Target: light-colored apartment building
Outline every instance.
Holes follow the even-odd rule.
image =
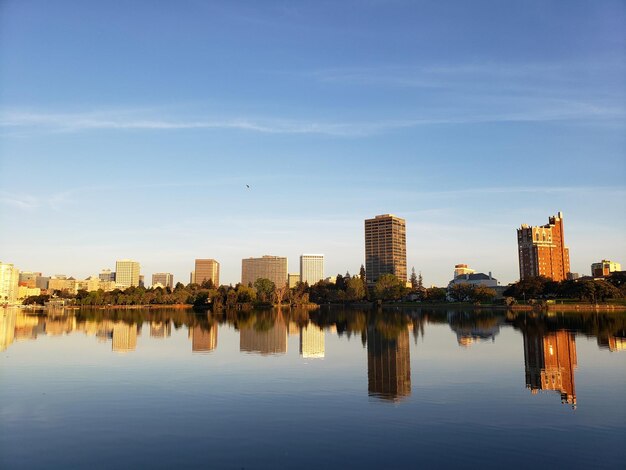
[[[311,286],[324,279],[324,254],[304,254],[300,256],[300,276],[301,282],[306,282],[310,286]]]
[[[206,281],[212,281],[215,287],[219,287],[220,283],[220,264],[214,259],[195,259],[195,269],[192,276],[192,283],[201,284]]]
[[[0,262],[0,304],[11,304],[16,303],[18,297],[19,277],[19,270],[12,264]]]
[[[284,286],[288,280],[288,262],[286,257],[265,255],[260,258],[247,258],[242,260],[242,284],[245,285],[253,284],[258,278],[265,278],[270,280],[278,287]]]
[[[131,287],[136,287],[140,285],[140,263],[136,261],[128,259],[121,260],[117,260],[116,263],[115,280],[117,288],[124,289]]]

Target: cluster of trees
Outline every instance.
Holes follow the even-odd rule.
[[[480,285],[473,285],[466,283],[460,283],[458,284],[453,284],[448,290],[448,295],[451,300],[457,302],[470,302],[475,303],[492,302],[497,295],[496,291],[488,287]]]
[[[626,298],[626,275],[619,273],[614,273],[606,279],[592,279],[570,280],[556,282],[542,276],[522,280],[512,285],[504,292],[505,296],[512,297],[518,300],[541,299],[574,299],[594,303],[614,299]]]

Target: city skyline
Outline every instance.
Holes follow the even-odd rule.
[[[5,177],[0,185],[0,225],[20,230],[0,232],[0,259],[22,269],[86,277],[124,256],[139,260],[147,273],[169,271],[179,280],[187,280],[195,257],[207,255],[220,260],[222,283],[236,283],[242,258],[264,252],[285,255],[294,267],[300,253],[325,253],[327,276],[358,269],[363,262],[362,221],[374,214],[396,213],[407,222],[407,266],[423,273],[425,284],[446,285],[453,265],[465,262],[483,272],[491,271],[504,284],[518,279],[515,227],[535,223],[560,210],[566,215],[572,271],[584,273],[598,259],[626,260],[625,177],[626,120],[624,6],[618,3],[531,1],[523,6],[504,6],[485,1],[449,5],[413,2],[359,4],[357,11],[353,4],[301,4],[288,9],[281,2],[267,2],[262,9],[229,2],[162,4],[137,1],[132,9],[70,2],[3,2],[1,14],[0,170]],[[186,28],[170,27],[174,17]]]

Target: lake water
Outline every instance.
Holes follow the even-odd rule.
[[[259,311],[213,315],[181,310],[80,311],[36,316],[18,310],[0,309],[0,468],[109,468],[453,468],[624,468],[626,458],[626,314],[571,314],[532,315],[490,311],[472,312],[420,309],[376,313],[344,309],[323,310],[318,312]]]

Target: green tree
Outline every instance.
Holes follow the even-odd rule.
[[[259,278],[254,282],[254,286],[256,290],[258,299],[263,302],[267,302],[271,299],[275,289],[275,284],[270,280],[266,278]]]
[[[403,282],[394,275],[392,274],[383,274],[376,283],[374,289],[374,294],[377,299],[384,300],[398,300],[405,294],[406,288]]]
[[[415,291],[417,290],[418,284],[418,280],[416,272],[414,267],[412,267],[410,279],[411,285],[412,290]]]
[[[365,268],[363,264],[362,263],[360,269],[359,273],[359,277],[364,281],[366,280],[366,273]]]
[[[347,284],[346,295],[346,299],[352,301],[357,301],[361,300],[365,298],[365,284],[364,280],[359,277],[355,276],[349,280]]]
[[[481,303],[483,302],[488,303],[493,301],[497,294],[496,291],[488,287],[482,285],[474,286],[471,298],[472,301]]]
[[[434,287],[425,289],[426,295],[426,300],[433,302],[441,302],[446,301],[447,295],[447,290],[444,288]]]

